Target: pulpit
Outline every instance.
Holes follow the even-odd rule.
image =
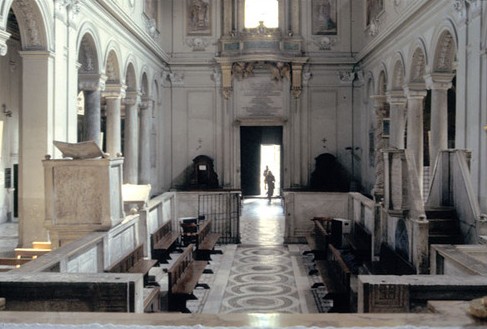
[[[122,190],[123,158],[106,158],[96,144],[72,144],[64,143],[55,145],[63,151],[63,159],[52,159],[48,157],[43,162],[45,176],[46,214],[45,225],[49,231],[52,245],[55,248],[77,239],[90,232],[99,231],[106,231],[121,222],[125,216],[123,208]]]

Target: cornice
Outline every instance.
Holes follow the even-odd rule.
[[[158,58],[164,62],[169,62],[170,58],[169,56],[145,30],[140,26],[134,23],[131,16],[128,15],[122,8],[117,5],[112,1],[106,0],[100,0],[96,1],[89,1],[85,2],[85,5],[89,5],[98,4],[110,14],[118,23],[124,27],[142,44],[146,47],[150,49]]]

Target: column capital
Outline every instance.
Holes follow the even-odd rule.
[[[129,106],[133,106],[141,102],[141,93],[138,91],[130,91],[126,92],[126,95],[123,101],[124,104]]]
[[[427,95],[427,91],[426,90],[422,88],[418,88],[418,84],[412,84],[406,85],[404,88],[404,92],[407,97],[407,99],[422,99]],[[421,84],[419,85],[423,86],[425,85]]]
[[[407,99],[405,95],[403,90],[392,90],[386,93],[387,101],[389,104],[399,106],[405,106],[407,102]]]
[[[82,73],[77,76],[79,77],[78,88],[81,90],[88,90],[92,91],[103,90],[105,89],[105,83],[108,77],[104,74],[92,74]]]
[[[424,76],[425,82],[426,82],[426,86],[428,89],[437,90],[447,90],[451,88],[452,86],[452,82],[454,75],[453,73],[440,73],[436,72],[438,73],[431,73]]]
[[[110,84],[106,84],[105,88],[102,94],[103,97],[112,99],[116,99],[125,98],[126,96],[126,90],[127,86],[124,84],[108,83]]]
[[[6,55],[8,47],[6,43],[6,42],[10,37],[10,33],[0,30],[0,56],[2,56]]]
[[[371,95],[370,98],[373,102],[373,106],[376,107],[381,107],[385,103],[387,99],[385,95]]]
[[[154,100],[149,97],[142,97],[139,104],[139,108],[142,110],[147,110],[152,108],[153,106]]]

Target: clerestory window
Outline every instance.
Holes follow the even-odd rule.
[[[259,26],[262,20],[264,26],[268,28],[277,28],[279,24],[279,5],[278,0],[245,0],[245,28],[255,28]]]

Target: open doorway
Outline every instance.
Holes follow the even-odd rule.
[[[265,196],[263,171],[267,165],[272,172],[276,179],[274,195],[279,195],[281,185],[282,169],[281,163],[282,161],[282,126],[242,126],[240,130],[241,168],[241,180],[242,196],[247,197],[251,196],[256,197]]]

